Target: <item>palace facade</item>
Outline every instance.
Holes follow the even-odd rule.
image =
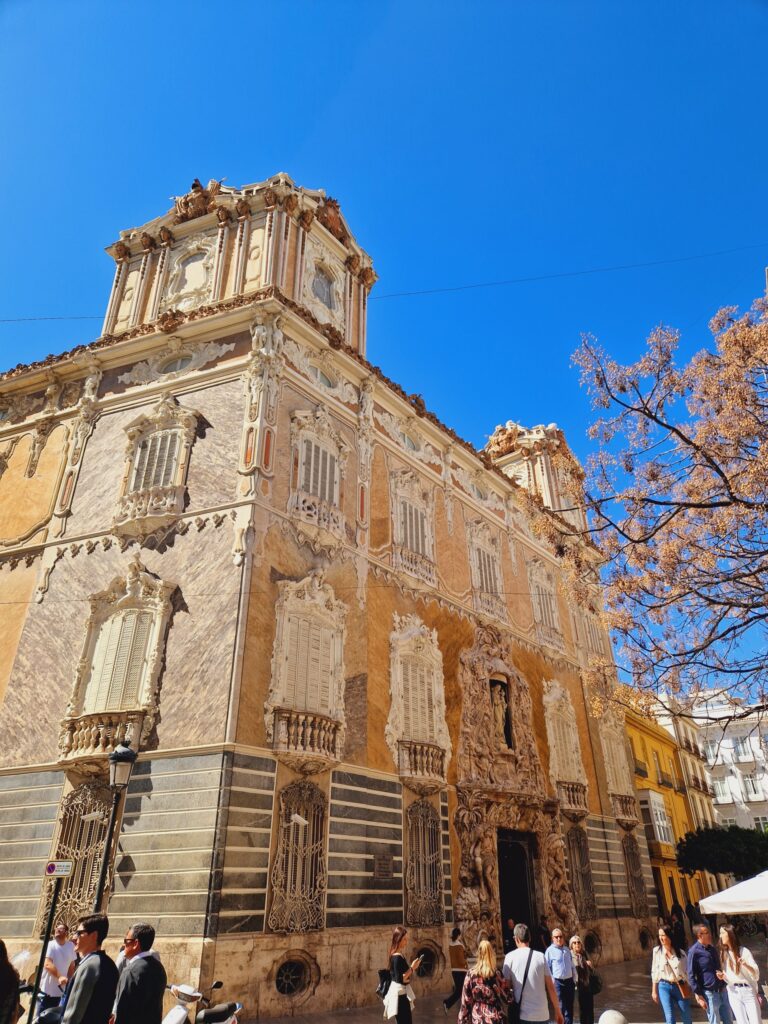
[[[611,656],[600,617],[565,600],[557,554],[540,541],[520,494],[528,487],[565,516],[572,499],[552,457],[566,444],[557,428],[498,427],[485,451],[475,450],[366,360],[366,304],[377,275],[333,199],[281,176],[241,189],[196,182],[175,208],[109,246],[116,273],[101,338],[37,364],[16,367],[0,377],[0,591],[4,620],[0,651],[0,933],[15,949],[35,947],[51,892],[41,873],[49,856],[74,860],[59,911],[70,922],[92,906],[112,798],[106,782],[106,754],[122,740],[140,751],[109,858],[109,912],[116,941],[135,919],[151,920],[171,980],[203,984],[218,976],[254,1017],[370,1002],[393,925],[407,923],[414,948],[425,951],[422,987],[445,986],[445,943],[454,921],[471,947],[483,931],[502,949],[509,918],[582,929],[590,949],[609,961],[639,955],[657,913],[648,850],[638,812],[623,720],[609,711],[595,718],[583,674],[591,658]]]

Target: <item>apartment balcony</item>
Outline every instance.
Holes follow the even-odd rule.
[[[442,747],[436,744],[421,741],[401,740],[398,744],[399,763],[398,770],[404,785],[423,796],[446,787],[446,754]]]
[[[657,774],[657,780],[658,784],[670,789],[674,788],[674,780],[671,775],[663,771],[659,771]]]
[[[676,855],[674,844],[656,839],[648,839],[649,854],[653,858],[665,860],[674,860]]]
[[[305,775],[314,774],[324,770],[341,759],[343,732],[342,723],[335,719],[318,713],[277,707],[273,713],[273,748],[279,760]]]
[[[569,781],[557,781],[557,794],[561,812],[572,821],[577,821],[583,818],[588,814],[587,789],[586,785],[582,783]]]
[[[144,736],[145,724],[149,730],[153,720],[145,708],[140,710],[106,711],[69,717],[63,720],[59,743],[60,756],[59,763],[63,766],[70,767],[87,774],[98,774],[106,765],[107,755],[122,743],[138,751]]]
[[[479,591],[475,591],[473,596],[475,609],[480,613],[488,616],[503,622],[508,622],[508,617],[507,607],[503,598],[498,595]]]
[[[680,794],[684,794],[687,789],[686,783],[682,779],[675,781],[675,791]]]
[[[118,500],[117,510],[113,520],[113,530],[121,535],[144,537],[158,529],[172,525],[184,509],[186,490],[184,485],[178,486],[159,486],[130,492],[121,496]]]
[[[434,562],[429,558],[401,545],[393,545],[393,567],[406,573],[418,579],[431,586],[436,586],[436,570]]]
[[[613,814],[620,826],[625,829],[629,830],[639,823],[639,815],[635,798],[633,795],[610,793]]]
[[[648,767],[646,762],[635,757],[634,760],[634,770],[635,774],[643,778],[648,778]]]

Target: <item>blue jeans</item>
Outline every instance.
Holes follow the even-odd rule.
[[[683,1024],[692,1024],[691,1008],[688,1000],[683,997],[677,984],[661,980],[658,984],[657,988],[659,1000],[663,1010],[666,1024],[676,1024],[675,1006],[677,1006]]]
[[[733,1018],[728,999],[726,988],[719,991],[711,990],[706,990],[705,995],[707,1003],[707,1015],[709,1024],[717,1024],[718,1011],[722,1024],[733,1024]]]
[[[573,1014],[575,990],[575,984],[573,979],[554,979],[554,982],[559,1004],[564,1020],[564,1024],[573,1024]]]

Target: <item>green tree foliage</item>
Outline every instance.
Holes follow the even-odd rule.
[[[733,874],[738,879],[746,878],[768,869],[768,832],[733,825],[726,828],[700,828],[686,834],[677,844],[677,862],[680,870],[689,875],[701,870],[713,873]]]

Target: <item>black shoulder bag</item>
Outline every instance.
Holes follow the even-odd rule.
[[[509,1024],[519,1024],[521,1017],[521,1007],[524,989],[527,981],[528,974],[533,952],[532,947],[529,952],[520,993],[520,998],[519,1002],[512,997],[509,1005],[508,1018]]]

